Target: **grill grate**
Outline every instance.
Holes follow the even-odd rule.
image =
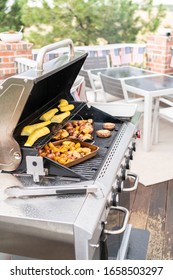
[[[95,178],[100,171],[104,163],[109,150],[112,149],[123,123],[122,121],[107,114],[93,107],[89,108],[83,103],[75,104],[75,109],[72,115],[72,119],[87,119],[92,118],[94,121],[94,130],[93,134],[94,138],[91,143],[99,147],[99,149],[96,156],[72,167],[68,168],[64,166],[53,161],[49,160],[45,158],[44,163],[44,167],[48,169],[48,174],[59,176],[73,177],[81,179],[91,180]],[[39,139],[31,148],[23,147],[24,142],[26,141],[25,137],[20,137],[19,132],[21,131],[21,127],[24,123],[20,125],[16,131],[16,139],[18,143],[22,146],[22,157],[23,159],[18,169],[21,172],[25,172],[26,166],[25,157],[28,155],[37,155],[37,148],[43,146],[51,140],[51,135],[48,135]],[[102,129],[103,129],[103,122],[115,122],[116,126],[109,138],[100,138],[96,136],[96,131]],[[34,122],[32,118],[31,119],[29,119],[33,121],[29,122],[30,123]],[[39,114],[40,115],[37,111],[37,118]],[[53,123],[49,126],[54,125]],[[60,125],[63,127],[63,124]],[[36,118],[33,119],[36,120]]]
[[[89,180],[94,179],[98,172],[100,172],[101,167],[106,155],[112,144],[114,142],[120,128],[121,124],[117,124],[116,127],[116,129],[112,131],[112,133],[111,137],[107,138],[100,138],[96,136],[95,135],[94,141],[94,145],[99,146],[100,148],[97,154],[94,158],[90,159],[75,166],[71,167],[71,170],[80,175],[85,177],[85,178]],[[102,123],[94,123],[95,131],[102,128]]]
[[[96,175],[99,170],[105,156],[107,152],[107,151],[106,147],[105,149],[101,148],[98,153],[94,158],[90,159],[85,162],[83,162],[75,166],[71,167],[72,170],[80,175],[85,177],[85,178],[89,180],[93,179],[94,175],[95,177]]]

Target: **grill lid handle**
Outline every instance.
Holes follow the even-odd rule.
[[[74,57],[74,48],[73,41],[70,39],[66,39],[43,47],[39,50],[39,52],[37,56],[36,65],[36,71],[38,76],[42,75],[43,69],[44,58],[47,52],[49,52],[57,49],[62,47],[66,47],[69,46],[70,50],[69,61],[71,61]]]

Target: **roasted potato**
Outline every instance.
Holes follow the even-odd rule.
[[[47,157],[56,161],[59,163],[64,165],[75,160],[82,158],[82,157],[87,155],[92,152],[90,148],[86,147],[82,147],[80,142],[76,142],[68,140],[64,140],[60,145],[56,146],[51,142],[50,142],[43,147],[42,149],[38,149],[38,153],[40,156]]]

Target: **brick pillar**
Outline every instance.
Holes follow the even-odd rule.
[[[14,60],[18,57],[23,57],[32,59],[32,44],[27,42],[23,41],[16,43],[7,43],[0,41],[0,80],[6,79],[8,77],[12,75],[16,74],[16,69]]]
[[[171,49],[173,46],[173,36],[171,36],[151,35],[147,37],[147,45],[146,52],[147,50],[147,55],[146,68],[150,70],[156,72],[168,74],[173,74],[173,67],[170,67],[171,57]]]

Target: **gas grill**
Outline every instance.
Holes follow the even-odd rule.
[[[46,46],[40,50],[37,59],[36,68],[9,78],[0,87],[0,99],[1,119],[0,128],[1,132],[0,141],[0,190],[1,194],[0,213],[0,251],[9,254],[39,259],[104,259],[108,258],[123,259],[126,255],[131,227],[128,223],[129,211],[124,205],[119,205],[119,198],[124,192],[129,193],[137,188],[138,182],[138,176],[130,172],[130,162],[133,157],[137,127],[140,117],[140,113],[136,113],[131,119],[123,119],[110,115],[102,110],[83,102],[76,102],[70,94],[70,90],[88,54],[80,52],[75,52],[72,41],[68,39],[61,42]],[[38,148],[51,141],[55,127],[50,125],[50,134],[40,138],[32,147],[24,147],[25,137],[19,135],[24,126],[38,122],[41,115],[45,112],[58,105],[60,98],[66,98],[75,108],[70,116],[60,124],[56,126],[56,130],[63,128],[67,121],[81,119],[93,119],[94,123],[93,144],[99,147],[96,156],[71,167],[67,167],[47,158],[38,157]],[[95,131],[102,128],[103,122],[112,122],[116,124],[116,128],[112,132],[111,137],[103,139],[96,136]],[[65,46],[69,46],[69,53],[45,63],[43,63],[45,55],[48,51]],[[109,236],[115,236],[116,249],[112,258],[109,252]],[[112,211],[116,213],[114,216],[113,225],[108,223],[109,215]]]

